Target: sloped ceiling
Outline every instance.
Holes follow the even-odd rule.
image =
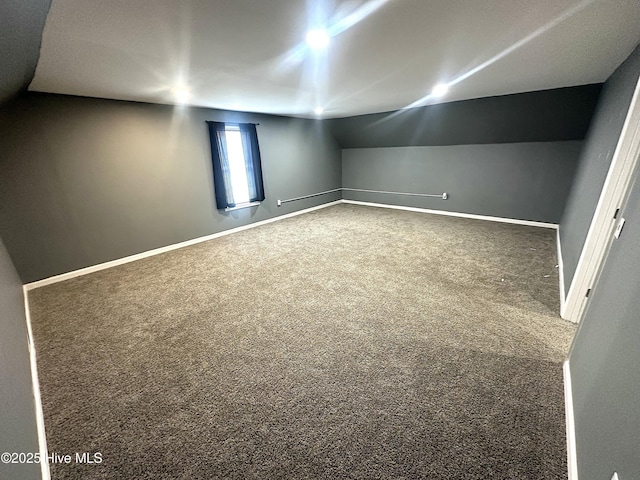
[[[175,86],[182,85],[190,90],[189,105],[299,116],[313,116],[314,107],[323,106],[325,117],[340,117],[392,110],[433,103],[604,82],[640,40],[640,2],[636,0],[306,0],[53,0],[44,31],[40,60],[30,90],[155,103],[176,103]],[[332,34],[330,45],[320,52],[311,51],[303,41],[308,28],[326,26]],[[429,95],[436,83],[450,83],[449,94],[437,99]]]
[[[4,102],[28,87],[34,75],[38,59],[40,45],[45,21],[50,5],[50,0],[3,0],[0,5],[0,104]]]

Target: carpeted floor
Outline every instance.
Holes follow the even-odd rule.
[[[35,290],[29,296],[49,451],[58,453],[101,452],[102,464],[52,464],[52,479],[286,479],[555,479],[566,478],[566,463],[562,363],[575,327],[560,319],[554,230],[342,204]]]

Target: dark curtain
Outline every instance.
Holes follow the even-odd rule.
[[[235,202],[233,198],[233,194],[227,150],[226,136],[225,131],[225,123],[221,122],[213,122],[207,121],[209,129],[213,169],[214,185],[217,209],[222,209],[235,207]]]
[[[239,124],[244,153],[250,200],[252,202],[265,200],[261,163],[261,159],[258,142],[256,124]]]

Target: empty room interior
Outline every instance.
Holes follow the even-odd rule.
[[[187,1],[10,0],[0,3],[0,479],[488,479],[634,480],[640,476],[640,185],[636,166],[640,151],[640,3],[636,0],[343,0]]]

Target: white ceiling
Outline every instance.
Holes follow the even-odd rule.
[[[311,117],[316,106],[324,106],[326,117],[339,117],[399,109],[411,105],[466,99],[602,82],[613,72],[640,40],[640,0],[207,0],[53,0],[44,30],[40,58],[30,90],[165,104],[175,103],[174,86],[183,83],[192,93],[189,103],[196,106]],[[319,53],[308,50],[303,42],[307,30],[322,23],[335,31],[328,49]],[[432,87],[439,82],[455,82],[446,96],[437,100],[427,97]]]

